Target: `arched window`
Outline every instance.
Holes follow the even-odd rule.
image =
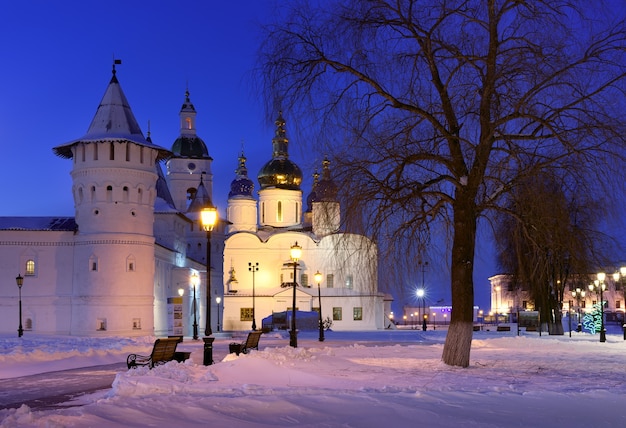
[[[192,129],[192,125],[191,118],[187,117],[188,118],[185,118],[186,125],[188,130],[191,130]]]
[[[31,275],[29,276],[35,275],[35,261],[32,259],[30,259],[26,261],[25,270],[25,275]]]
[[[89,260],[89,270],[94,272],[98,271],[98,262],[97,257],[92,255]]]
[[[114,143],[110,143],[110,160],[114,160],[115,158],[115,150]]]
[[[282,222],[283,220],[282,206],[282,202],[280,201],[278,201],[277,206],[277,220],[278,222]]]

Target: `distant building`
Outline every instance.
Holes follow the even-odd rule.
[[[527,284],[515,285],[512,275],[500,274],[489,278],[491,285],[491,316],[500,315],[500,319],[515,320],[517,312],[538,310],[532,298]],[[590,280],[597,275],[573,275],[565,286],[562,310],[566,315],[569,310],[574,317],[579,312],[583,314],[593,310],[593,305],[600,303],[600,293],[596,285],[591,291],[589,287],[596,280]],[[624,282],[625,278],[618,273],[616,274],[607,274],[604,282],[605,288],[602,294],[603,299],[606,303],[604,309],[606,321],[623,322],[625,309],[624,304]]]

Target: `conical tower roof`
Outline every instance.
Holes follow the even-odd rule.
[[[66,158],[72,158],[72,147],[78,143],[114,142],[129,141],[139,145],[149,147],[158,150],[157,161],[169,158],[171,154],[170,150],[154,145],[145,138],[137,122],[116,76],[115,64],[114,63],[111,79],[86,134],[79,138],[70,142],[53,148],[54,154]]]

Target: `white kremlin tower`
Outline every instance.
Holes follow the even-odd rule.
[[[68,333],[75,335],[91,335],[96,330],[109,334],[124,333],[135,330],[153,331],[154,317],[153,309],[154,293],[154,208],[157,177],[155,163],[169,156],[169,151],[151,143],[144,138],[117,79],[114,64],[112,77],[87,133],[81,138],[54,148],[54,152],[61,157],[73,159],[72,177],[73,183],[72,189],[75,206],[75,220],[78,228],[74,243],[73,275],[71,301],[71,320]]]

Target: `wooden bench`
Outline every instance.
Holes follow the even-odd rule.
[[[127,364],[128,368],[135,368],[138,366],[148,366],[152,368],[157,365],[166,363],[175,359],[176,353],[176,347],[180,340],[177,336],[173,338],[161,338],[156,340],[153,346],[152,352],[149,356],[136,354],[130,354],[127,358]]]
[[[241,353],[247,354],[249,350],[254,349],[258,350],[259,341],[262,331],[253,331],[248,334],[246,340],[240,343],[234,342],[229,344],[229,352],[238,355]]]

